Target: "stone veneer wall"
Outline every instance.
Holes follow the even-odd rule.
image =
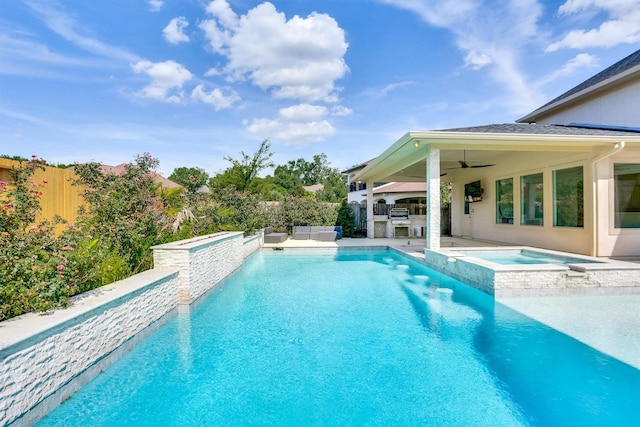
[[[243,254],[244,260],[250,256],[262,247],[264,243],[264,230],[260,230],[258,233],[252,236],[245,238],[243,242]]]
[[[0,323],[0,425],[23,426],[32,425],[105,369],[127,351],[163,324],[183,305],[190,304],[209,290],[214,289],[229,275],[242,265],[243,261],[262,246],[261,234],[244,239],[242,233],[226,232],[158,246],[154,250],[155,265],[153,269],[76,297],[73,304],[66,310],[58,310],[46,315],[32,313]]]
[[[639,293],[640,287],[640,265],[630,263],[610,262],[599,264],[585,264],[572,270],[567,266],[544,264],[513,266],[500,266],[492,267],[481,265],[482,259],[471,262],[444,252],[425,250],[425,263],[436,270],[495,297],[574,295],[589,295]]]
[[[474,264],[454,259],[447,254],[429,250],[425,250],[425,261],[428,266],[455,279],[467,284],[481,291],[490,295],[494,295],[494,274],[493,270]]]
[[[244,258],[243,232],[224,232],[214,235],[179,241],[153,247],[154,253],[154,268],[175,269],[181,271],[178,280],[178,302],[182,305],[189,305],[205,294],[210,289],[234,271],[242,266]]]
[[[177,304],[176,291],[177,272],[163,272],[151,270],[84,294],[69,308],[44,316],[32,313],[0,323],[2,338],[0,342],[0,425],[31,425],[80,388],[117,358],[115,352],[130,342],[132,338],[159,321],[174,310]]]

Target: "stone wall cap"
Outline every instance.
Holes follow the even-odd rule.
[[[172,242],[154,246],[151,247],[152,250],[189,250],[203,246],[207,246],[225,240],[232,238],[242,238],[245,234],[242,232],[220,232],[218,233],[196,237],[189,239]]]

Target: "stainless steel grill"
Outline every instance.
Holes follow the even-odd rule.
[[[408,219],[409,217],[409,210],[406,208],[391,208],[389,211],[388,218],[391,219]]]

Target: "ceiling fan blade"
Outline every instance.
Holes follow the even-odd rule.
[[[470,166],[468,167],[475,168],[483,168],[488,167],[495,166],[495,164],[485,164],[483,165],[476,165]]]

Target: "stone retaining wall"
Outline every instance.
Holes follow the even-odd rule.
[[[244,240],[241,232],[225,232],[154,247],[155,268],[123,280],[76,297],[69,308],[44,315],[31,313],[0,323],[0,425],[30,426],[49,412],[174,315],[183,306],[187,306],[209,291],[218,287],[226,277],[242,266],[243,260],[261,247],[260,234]]]
[[[243,233],[239,232],[223,232],[215,235],[195,238],[161,245],[153,247],[154,252],[154,267],[164,269],[175,269],[180,271],[178,282],[178,303],[182,305],[190,305],[211,288],[234,271],[242,266],[244,256]]]

